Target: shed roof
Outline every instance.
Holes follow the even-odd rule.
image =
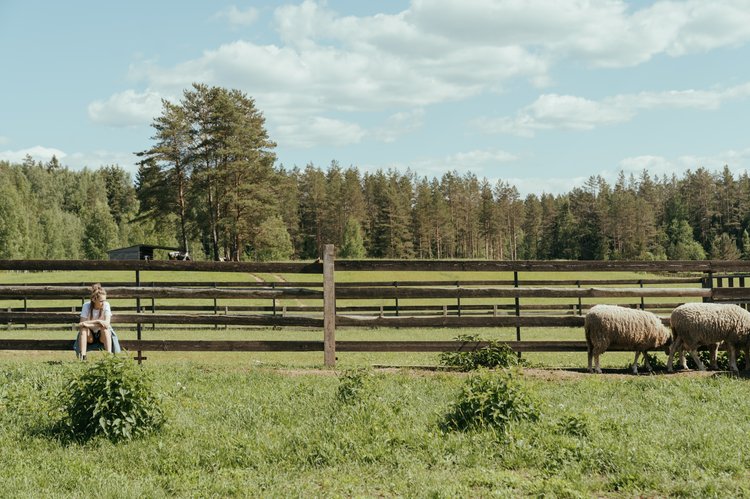
[[[152,251],[155,249],[158,249],[176,251],[182,251],[182,248],[162,246],[157,245],[137,244],[139,245],[134,245],[127,247],[112,249],[108,250],[108,254],[110,252],[135,249],[141,250]]]

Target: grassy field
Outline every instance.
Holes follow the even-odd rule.
[[[277,330],[262,328],[205,328],[181,329],[159,324],[154,329],[144,324],[143,339],[322,340],[322,331],[290,328]],[[303,366],[316,368],[322,365],[323,353],[225,353],[147,352],[150,361],[168,362],[203,361],[225,365]],[[436,329],[337,329],[337,340],[450,340],[461,334],[478,334],[487,339],[514,340],[516,336],[515,328],[497,328],[466,330]],[[475,280],[511,280],[514,276],[508,272],[483,273],[473,272],[394,272],[386,273],[364,272],[338,272],[336,278],[338,282],[443,280],[447,282]],[[249,280],[308,282],[320,281],[322,276],[302,274],[266,274],[144,271],[140,274],[142,282],[159,281],[203,281],[208,282]],[[134,281],[134,272],[112,271],[94,272],[0,272],[0,284],[29,284],[47,282],[89,283],[94,282]],[[338,352],[338,366],[342,368],[370,365],[409,366],[436,365],[438,354],[414,353],[379,353],[367,354]],[[521,280],[604,279],[647,279],[655,276],[631,272],[581,273],[524,272],[520,274]],[[534,353],[523,356],[534,366],[584,368],[586,353]],[[27,330],[17,327],[0,329],[0,338],[74,338],[75,333],[68,329],[55,327],[33,326]],[[525,340],[584,340],[583,328],[523,328],[520,336]],[[21,356],[50,361],[70,360],[72,352],[18,352],[0,351],[0,359],[10,359]],[[609,353],[602,356],[603,368],[620,368],[633,359],[630,354]],[[34,300],[29,306],[63,306],[80,310],[81,300]],[[251,304],[269,306],[271,300],[218,300],[218,307]],[[393,305],[393,300],[339,300],[337,305]],[[158,304],[192,304],[213,305],[212,300],[159,300]],[[455,300],[402,300],[400,304],[455,304]],[[321,306],[320,302],[308,300],[279,300],[276,306],[308,304]],[[122,326],[117,328],[120,339],[136,339],[134,329]],[[113,310],[134,305],[134,300],[111,299]],[[0,300],[0,307],[19,307],[22,301]],[[494,299],[488,303],[512,303],[512,299]],[[479,303],[484,301],[463,299],[462,304]],[[528,299],[524,303],[539,303],[545,300]],[[142,304],[149,310],[150,300],[142,300]],[[564,298],[545,302],[565,302]],[[653,298],[645,301],[661,301],[665,299]],[[584,304],[596,303],[592,300],[583,300]],[[626,299],[620,301],[633,302],[637,299]]]
[[[343,372],[278,369],[237,363],[230,365],[194,360],[154,361],[142,368],[153,377],[169,422],[163,429],[141,440],[118,444],[98,439],[85,444],[64,444],[50,436],[51,414],[65,381],[82,367],[78,363],[22,358],[0,360],[0,487],[3,497],[593,497],[750,497],[750,441],[744,437],[750,430],[750,385],[747,380],[714,375],[599,376],[531,370],[524,375],[524,387],[537,403],[541,416],[537,422],[514,423],[506,432],[479,430],[464,432],[444,431],[440,425],[469,375],[411,370],[374,371],[359,398],[344,403],[336,396]]]
[[[323,368],[323,352],[145,352],[150,362],[169,363],[187,361],[201,361],[223,365]],[[142,333],[142,339],[247,340],[322,340],[322,332],[317,330],[285,328],[280,330],[238,328],[222,329],[168,329],[158,326],[155,331],[146,326]],[[515,328],[486,328],[463,331],[452,329],[367,329],[351,328],[337,330],[337,340],[451,340],[461,333],[479,334],[484,339],[515,340]],[[376,365],[385,366],[433,366],[439,364],[438,353],[390,352],[373,353],[337,352],[337,368],[352,368]],[[0,351],[0,360],[30,358],[47,361],[69,361],[73,359],[72,343],[76,333],[70,330],[53,329],[0,330],[0,338],[26,338],[49,339],[71,338],[71,352]],[[529,353],[522,355],[532,366],[558,368],[582,368],[586,366],[586,353],[551,353]],[[552,337],[558,340],[584,340],[583,328],[558,328],[553,330],[537,328],[523,328],[522,335],[523,340],[540,340]],[[601,356],[602,368],[625,368],[628,362],[632,362],[632,353],[610,352]],[[122,340],[137,338],[134,329],[118,329],[118,337]],[[666,362],[666,357],[663,352],[654,352],[657,357]]]
[[[440,424],[469,375],[413,368],[439,364],[438,354],[410,353],[338,353],[337,371],[323,369],[323,353],[223,352],[148,352],[143,369],[155,378],[155,388],[166,410],[168,425],[145,439],[116,445],[100,439],[84,444],[65,444],[50,436],[53,412],[65,381],[82,368],[71,352],[0,352],[0,489],[3,497],[408,497],[750,497],[750,442],[744,437],[750,430],[750,386],[747,379],[711,374],[704,376],[689,374],[632,376],[617,374],[598,376],[579,373],[586,363],[586,353],[526,353],[525,387],[540,406],[540,420],[513,424],[507,431],[444,432]],[[322,339],[322,331],[300,329],[232,328],[178,329],[144,326],[143,339]],[[448,340],[460,334],[479,334],[488,339],[515,339],[515,328],[473,329],[337,329],[338,340]],[[133,272],[78,273],[74,272],[15,273],[0,273],[1,283],[132,281]],[[336,275],[340,282],[379,280],[429,280],[510,279],[510,275],[426,273],[373,274],[352,272]],[[215,274],[143,272],[141,280],[213,281],[248,279],[314,281],[320,276]],[[372,365],[401,367],[369,372],[371,381],[360,400],[344,404],[335,396],[345,373]],[[0,338],[74,338],[74,332],[65,329],[13,327],[0,330]],[[522,339],[583,340],[583,328],[522,329]],[[601,367],[622,372],[632,357],[630,353],[605,353]],[[604,277],[534,273],[521,276],[528,279]],[[124,327],[117,330],[121,339],[135,339],[135,331]],[[643,274],[616,273],[606,278],[648,278]],[[80,299],[46,304],[80,307]],[[128,302],[112,300],[114,311]],[[1,307],[19,306],[17,302],[0,302]]]

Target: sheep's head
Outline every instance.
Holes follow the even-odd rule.
[[[671,329],[663,325],[663,338],[664,340],[661,346],[664,350],[664,353],[668,355],[673,341],[673,335]]]

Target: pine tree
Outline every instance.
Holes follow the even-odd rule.
[[[742,231],[741,240],[741,258],[745,260],[750,259],[750,235],[746,229]]]
[[[541,203],[535,194],[528,194],[524,201],[524,219],[522,223],[523,241],[522,239],[520,257],[522,259],[540,259],[539,249],[539,245],[541,234],[542,219],[541,218]]]
[[[430,258],[434,257],[433,219],[434,215],[432,205],[432,193],[428,179],[424,177],[417,182],[415,189],[415,197],[414,206],[412,212],[412,224],[415,241],[415,249],[417,257],[421,259]]]
[[[83,256],[87,259],[106,259],[108,249],[116,248],[119,244],[117,226],[111,215],[107,206],[103,201],[98,201],[93,205],[89,215],[84,222]]]
[[[137,179],[136,195],[140,201],[140,215],[156,219],[164,218],[173,213],[177,215],[179,222],[179,239],[184,250],[189,252],[187,192],[193,167],[191,148],[191,129],[185,107],[162,100],[162,115],[157,117],[152,124],[156,134],[151,139],[157,142],[152,148],[136,154],[141,158]]]
[[[715,237],[712,242],[710,255],[711,259],[722,260],[737,260],[742,256],[737,246],[736,242],[728,233],[722,233],[716,236]]]
[[[701,244],[694,239],[693,234],[693,230],[686,220],[678,220],[674,219],[670,224],[667,230],[668,240],[668,246],[666,250],[667,257],[671,260],[701,260],[706,258],[706,255]]]
[[[346,223],[343,236],[343,242],[337,256],[343,259],[360,259],[365,257],[366,253],[361,229],[359,223],[353,217],[349,217]]]
[[[260,225],[256,237],[254,238],[251,252],[252,252],[255,261],[275,261],[288,260],[292,255],[294,250],[291,238],[288,233],[284,222],[278,214],[265,219]]]
[[[325,199],[326,193],[325,174],[311,163],[306,166],[299,178],[299,205],[300,237],[301,241],[300,256],[305,259],[321,257],[324,245],[323,234],[323,219],[325,212]]]

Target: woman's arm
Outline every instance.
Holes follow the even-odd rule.
[[[93,321],[88,321],[89,311],[91,305],[89,301],[82,306],[82,308],[79,320],[78,327],[85,327],[90,328],[92,327],[91,322]]]
[[[99,322],[101,326],[108,329],[110,325],[112,314],[111,308],[109,302],[105,302],[102,309],[101,314],[101,318]]]
[[[92,329],[97,329],[104,326],[101,325],[102,321],[96,320],[85,320],[80,322],[79,321],[78,327],[82,327]]]

